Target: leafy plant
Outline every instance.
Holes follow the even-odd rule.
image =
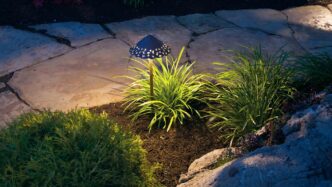
[[[260,49],[250,49],[249,53],[239,52],[235,54],[234,61],[228,64],[216,63],[217,67],[222,71],[212,78],[214,82],[209,84],[207,88],[209,93],[206,99],[209,104],[209,108],[207,111],[207,115],[210,119],[212,127],[218,128],[221,132],[221,137],[232,146],[232,144],[245,134],[253,132],[269,122],[279,118],[282,113],[281,106],[284,101],[291,97],[293,89],[290,85],[292,73],[283,66],[288,57],[287,53],[279,52],[272,56],[264,55]]]
[[[79,110],[70,112],[66,114],[61,112],[52,112],[30,113],[22,116],[0,132],[0,183],[4,186],[101,186],[154,186],[158,184],[153,176],[154,168],[149,165],[146,159],[146,154],[142,147],[142,143],[139,137],[130,134],[120,129],[118,125],[108,119],[106,114],[98,115],[92,114],[86,110]]]
[[[123,0],[124,4],[137,8],[144,6],[145,2],[145,0]]]
[[[324,53],[320,53],[318,54],[307,54],[303,56],[299,57],[295,64],[295,70],[297,78],[297,83],[303,86],[309,85],[311,87],[321,88],[326,86],[332,82],[332,59],[328,54]]]
[[[185,119],[190,119],[194,114],[201,115],[194,105],[201,101],[199,95],[201,93],[201,89],[204,83],[201,80],[204,75],[192,75],[192,68],[193,64],[189,65],[187,64],[179,65],[184,49],[183,47],[177,58],[169,57],[165,57],[165,61],[159,58],[156,62],[158,67],[154,66],[153,70],[154,78],[154,95],[151,99],[150,91],[148,67],[149,62],[145,60],[133,60],[141,67],[131,67],[132,70],[137,76],[127,77],[133,81],[126,91],[125,105],[127,105],[125,110],[129,109],[133,112],[132,116],[134,121],[141,116],[148,115],[153,116],[148,127],[150,130],[156,123],[169,131],[172,126],[176,123],[184,124],[183,123]]]

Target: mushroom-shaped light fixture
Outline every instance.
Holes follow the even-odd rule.
[[[159,40],[155,37],[151,35],[148,35],[139,41],[134,47],[130,48],[129,53],[134,56],[143,59],[147,59],[149,64],[150,78],[150,91],[151,99],[152,99],[154,94],[153,91],[153,59],[157,58],[161,58],[168,55],[171,51],[170,47],[166,45],[166,44]]]

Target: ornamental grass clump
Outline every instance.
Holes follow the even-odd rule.
[[[200,112],[196,109],[197,104],[201,102],[200,97],[201,89],[204,84],[201,80],[204,75],[192,75],[192,68],[193,64],[188,64],[180,65],[180,62],[184,49],[183,47],[177,58],[170,57],[166,57],[164,59],[157,59],[153,69],[154,80],[153,96],[150,95],[150,90],[148,66],[149,62],[146,60],[133,60],[141,67],[131,67],[132,71],[137,75],[133,77],[127,77],[133,81],[125,92],[126,92],[125,104],[126,106],[125,110],[131,110],[133,120],[135,120],[142,116],[150,116],[151,120],[148,126],[150,130],[155,124],[169,131],[174,124],[183,124],[186,119],[191,119],[193,115],[200,116]]]
[[[278,53],[273,56],[264,55],[260,49],[252,49],[247,53],[236,53],[235,57],[233,62],[226,64],[216,62],[217,68],[222,71],[212,78],[214,82],[208,85],[207,89],[209,93],[206,97],[209,107],[207,111],[207,117],[209,117],[211,122],[211,126],[220,130],[221,138],[232,146],[232,144],[248,133],[254,132],[267,123],[279,118],[282,113],[281,106],[286,100],[290,98],[294,89],[290,86],[292,74],[289,70],[285,69],[283,65],[287,58],[287,54],[282,52]]]
[[[142,147],[142,143],[139,137],[135,136],[120,129],[118,125],[108,119],[106,114],[98,115],[92,114],[86,110],[79,110],[70,112],[66,114],[61,112],[46,112],[25,114],[9,125],[9,127],[0,131],[0,186],[80,186],[84,187],[97,186],[154,186],[158,185],[153,175],[154,167],[150,166],[146,159],[146,154]]]
[[[297,86],[302,87],[306,87],[308,86],[312,88],[317,88],[319,89],[329,85],[332,81],[332,57],[325,53],[319,53],[317,54],[307,54],[298,58],[295,63],[295,70],[297,78],[296,77],[297,82]]]

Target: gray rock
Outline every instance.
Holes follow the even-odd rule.
[[[29,107],[17,99],[17,97],[12,93],[8,91],[6,91],[0,93],[0,128],[2,128],[4,127],[16,117],[23,113],[25,113],[31,111],[30,107]]]
[[[47,108],[54,110],[59,110],[66,111],[78,107],[90,107],[118,101],[123,99],[122,90],[127,84],[128,80],[118,76],[129,75],[128,69],[128,46],[121,41],[116,39],[105,39],[105,40],[74,50],[63,56],[51,60],[46,63],[42,63],[15,73],[9,84],[19,92],[22,98],[30,103],[32,107],[40,109]]]
[[[216,31],[197,37],[190,45],[189,54],[192,60],[196,61],[194,68],[194,73],[204,72],[215,73],[216,71],[212,62],[221,62],[226,63],[232,61],[234,51],[241,51],[246,50],[246,47],[256,47],[261,46],[262,50],[267,52],[271,54],[274,53],[282,48],[286,51],[291,51],[297,54],[301,54],[303,51],[293,40],[289,40],[283,37],[268,35],[265,33],[258,31],[254,31],[245,29],[231,28],[226,28],[221,30]]]
[[[177,55],[181,48],[186,45],[190,41],[191,33],[189,30],[177,23],[175,16],[153,16],[149,17],[144,18],[121,22],[106,24],[115,33],[117,38],[125,41],[129,43],[129,45],[133,46],[141,39],[147,35],[151,34],[166,43],[171,47],[173,55]]]
[[[8,26],[0,27],[0,76],[2,76],[9,73],[40,62],[52,57],[59,55],[72,49],[64,45],[58,43],[54,40],[35,33],[18,30]]]
[[[215,14],[241,27],[254,29],[258,29],[272,34],[288,37],[292,37],[292,31],[288,28],[287,17],[280,12],[275,10],[269,9],[251,9],[247,10],[227,10],[217,11]]]
[[[200,34],[220,29],[234,27],[234,25],[218,17],[213,14],[189,14],[191,15],[182,16],[178,17],[179,22],[192,31],[196,33]]]
[[[179,187],[214,186],[247,186],[271,186],[275,187],[292,186],[302,186],[306,187],[317,186],[332,186],[332,180],[332,102],[326,98],[320,105],[310,107],[293,115],[284,128],[293,128],[292,125],[301,121],[300,130],[288,131],[288,135],[284,144],[260,148],[236,160],[230,162],[218,168],[211,170],[207,170],[198,174],[190,180],[177,186]],[[288,137],[293,136],[293,138]]]
[[[78,47],[98,40],[111,37],[109,34],[104,31],[100,25],[96,24],[84,24],[76,22],[66,22],[62,23],[56,23],[46,24],[36,25],[32,27],[38,30],[44,30],[48,33],[55,36],[67,39],[70,41],[72,46]]]
[[[0,82],[0,89],[4,88],[6,85],[4,83]]]
[[[325,7],[319,6],[305,6],[303,7],[293,8],[282,11],[288,16],[288,20],[290,25],[294,31],[294,37],[298,40],[301,45],[309,51],[314,48],[321,47],[332,46],[332,12]]]

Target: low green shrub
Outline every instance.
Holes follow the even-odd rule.
[[[280,52],[272,56],[264,55],[260,49],[251,49],[248,53],[244,52],[236,53],[233,62],[227,64],[219,63],[215,63],[221,72],[211,78],[215,80],[207,86],[208,94],[205,99],[208,103],[207,116],[210,118],[211,126],[217,128],[221,131],[221,138],[231,145],[245,134],[253,132],[272,120],[278,119],[282,113],[281,106],[284,101],[290,98],[294,89],[290,86],[292,75],[291,71],[284,68],[283,64],[288,58],[286,53]]]
[[[108,119],[105,114],[99,115],[92,114],[86,110],[79,110],[70,112],[66,114],[61,112],[52,112],[30,113],[22,116],[15,121],[7,128],[0,131],[0,184],[3,186],[80,186],[85,187],[98,186],[156,186],[157,183],[153,176],[153,172],[154,168],[149,165],[146,159],[146,154],[142,147],[142,143],[139,137],[127,133],[120,129],[118,125]]]
[[[183,47],[177,58],[169,57],[165,57],[165,60],[161,59],[156,60],[157,66],[154,65],[153,71],[154,77],[154,95],[152,99],[150,95],[150,90],[148,66],[149,62],[145,60],[135,60],[141,67],[132,67],[132,70],[137,76],[127,77],[133,81],[126,91],[125,105],[127,105],[125,110],[129,109],[132,113],[133,120],[135,120],[141,116],[153,116],[148,127],[150,130],[156,124],[168,130],[176,123],[184,124],[183,123],[185,119],[190,119],[195,114],[201,116],[195,105],[200,102],[200,97],[201,89],[204,84],[201,80],[204,75],[192,75],[192,68],[193,64],[187,65],[189,64],[179,65],[184,49]]]
[[[296,80],[297,86],[302,87],[307,87],[307,86],[320,89],[325,87],[332,83],[332,57],[325,53],[320,53],[318,54],[307,54],[298,58],[295,64]]]

